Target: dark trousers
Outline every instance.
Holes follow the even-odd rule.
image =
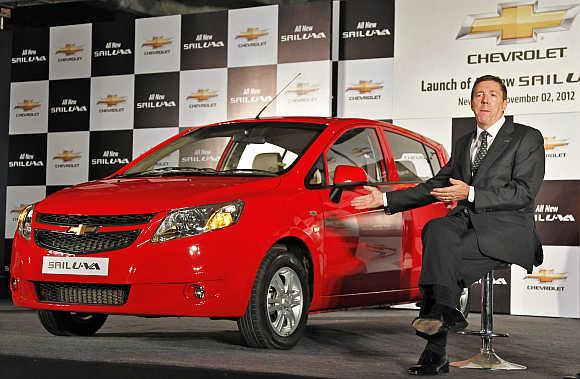
[[[476,235],[467,213],[460,213],[455,215],[434,219],[427,223],[422,232],[423,254],[422,270],[419,285],[423,293],[425,306],[436,303],[453,308],[457,307],[459,297],[463,288],[469,286],[489,271],[505,263],[482,254],[478,246]]]

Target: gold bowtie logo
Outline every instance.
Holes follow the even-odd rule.
[[[20,109],[25,112],[27,112],[37,107],[41,107],[41,103],[28,99],[24,99],[23,101],[15,106],[14,109]]]
[[[555,274],[554,269],[540,269],[536,275],[528,275],[527,274],[526,279],[536,279],[541,283],[545,283],[552,282],[555,280],[562,280],[567,278],[567,277],[566,273],[556,273]]]
[[[244,32],[242,32],[236,36],[236,39],[240,38],[244,38],[248,41],[254,40],[258,38],[269,34],[266,30],[261,30],[260,28],[250,27]]]
[[[53,156],[53,160],[57,159],[61,159],[62,161],[67,162],[72,160],[81,158],[81,154],[79,153],[73,152],[73,150],[62,150],[64,151],[60,154]]]
[[[152,39],[148,40],[144,43],[143,42],[142,47],[147,46],[156,49],[160,48],[168,44],[171,44],[172,42],[171,38],[166,38],[162,36],[154,36]]]
[[[125,97],[120,97],[116,95],[108,95],[104,98],[100,99],[97,103],[98,104],[104,104],[108,106],[106,107],[111,107],[116,105],[122,102],[126,102]]]
[[[297,83],[296,87],[293,89],[288,90],[287,92],[294,93],[298,96],[301,96],[306,95],[312,92],[318,91],[319,89],[318,87],[312,86],[311,87],[309,83],[299,82],[301,83]]]
[[[218,96],[218,92],[207,89],[198,89],[196,92],[186,97],[186,100],[193,99],[197,100],[199,102],[206,101],[210,99],[211,98],[216,97]]]
[[[554,137],[550,137],[544,137],[544,149],[547,150],[552,150],[558,147],[565,146],[567,146],[569,143],[567,139],[558,140]]]
[[[459,39],[497,37],[497,44],[505,44],[529,41],[536,41],[537,33],[562,31],[570,29],[571,25],[580,9],[580,5],[574,5],[552,8],[542,11],[538,10],[537,1],[514,5],[513,3],[499,4],[496,14],[480,14],[467,16],[456,38]]]
[[[352,85],[347,88],[346,91],[357,91],[362,94],[367,93],[383,88],[383,87],[382,83],[375,83],[374,84],[372,80],[359,80],[359,83],[357,84]]]
[[[72,234],[74,234],[78,236],[84,235],[89,233],[93,233],[97,231],[98,227],[99,226],[93,226],[81,224],[77,225],[79,226],[74,227],[70,227],[67,231],[67,233]]]
[[[63,54],[66,56],[70,56],[75,54],[83,50],[83,48],[79,46],[77,46],[73,43],[71,44],[67,43],[64,47],[57,50],[55,54]]]

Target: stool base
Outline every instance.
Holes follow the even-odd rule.
[[[479,354],[477,354],[467,360],[451,362],[449,366],[460,368],[484,369],[495,370],[524,370],[528,368],[525,366],[509,362],[501,358],[493,350],[487,350],[481,349]]]

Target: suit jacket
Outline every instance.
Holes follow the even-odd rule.
[[[412,188],[387,193],[388,212],[394,213],[429,204],[438,201],[430,193],[433,188],[450,186],[449,178],[459,179],[473,186],[475,190],[475,199],[472,204],[466,200],[462,201],[446,217],[462,214],[467,215],[470,219],[476,234],[480,250],[485,255],[507,262],[517,264],[531,271],[533,266],[541,264],[543,257],[542,248],[534,226],[534,212],[535,198],[543,181],[545,166],[544,141],[540,132],[533,128],[506,120],[490,147],[475,176],[471,176],[471,165],[470,146],[477,132],[471,132],[457,140],[453,147],[450,160],[433,178]]]

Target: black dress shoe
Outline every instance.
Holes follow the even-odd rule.
[[[432,375],[437,375],[449,372],[449,362],[446,354],[438,354],[426,348],[421,355],[417,364],[413,366],[408,369],[408,374],[413,375],[423,376]]]
[[[455,332],[465,329],[468,325],[467,321],[461,312],[457,309],[447,308],[446,312],[443,315],[443,319],[444,327],[450,331]]]
[[[421,312],[419,316],[412,321],[412,327],[418,332],[428,335],[433,335],[439,333],[440,331],[447,330],[454,332],[465,329],[467,327],[468,323],[462,313],[457,309],[438,304],[435,304],[431,309],[429,313],[424,314]]]

